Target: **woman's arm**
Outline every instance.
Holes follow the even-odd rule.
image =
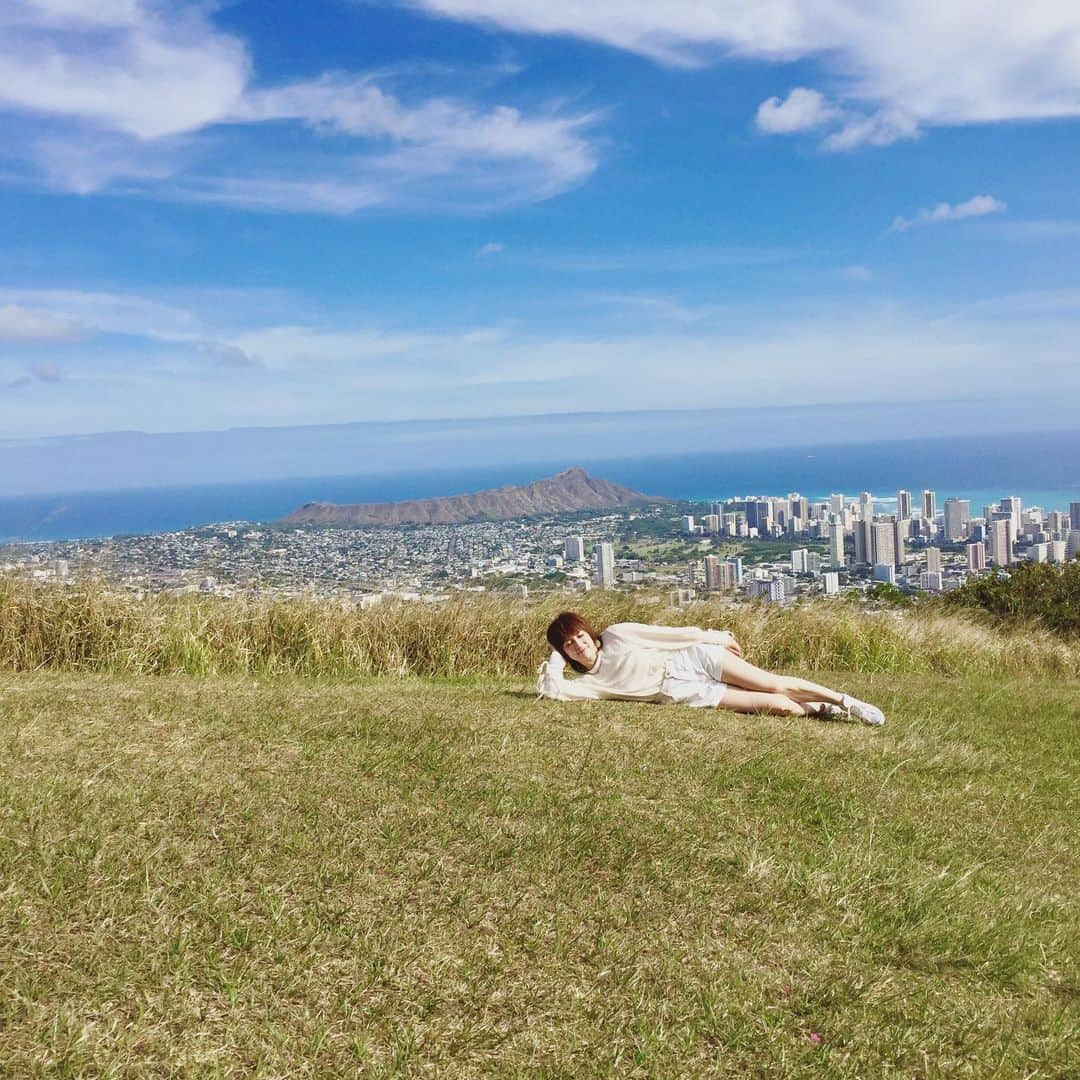
[[[536,689],[539,697],[565,701],[595,700],[600,698],[600,694],[589,683],[586,678],[569,681],[564,678],[565,660],[559,652],[553,651],[549,659],[539,667]]]
[[[635,623],[618,623],[608,628],[602,636],[611,635],[631,645],[648,648],[675,651],[696,644],[719,644],[741,656],[742,650],[733,634],[726,630],[704,629],[696,627],[674,627]]]

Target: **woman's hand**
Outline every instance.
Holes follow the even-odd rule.
[[[731,631],[722,631],[723,635],[727,639],[722,643],[724,647],[738,657],[742,657],[743,653],[741,646]]]

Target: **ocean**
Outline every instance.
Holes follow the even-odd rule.
[[[579,464],[592,474],[655,495],[700,501],[753,494],[782,495],[797,491],[815,501],[840,492],[849,498],[869,489],[886,511],[898,488],[912,491],[917,505],[923,488],[935,489],[939,509],[947,497],[969,498],[974,513],[1005,495],[1019,495],[1026,504],[1067,511],[1070,501],[1080,501],[1080,431],[1018,433],[995,431],[989,435],[758,449],[655,455],[609,459],[568,452],[542,463],[501,463],[452,469],[429,469],[239,483],[192,485],[55,495],[0,496],[0,542],[62,540],[176,531],[219,521],[274,522],[309,500],[348,503],[442,496],[531,481]]]

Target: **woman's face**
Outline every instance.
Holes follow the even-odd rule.
[[[591,669],[597,660],[598,652],[596,643],[589,633],[583,629],[579,629],[574,635],[564,641],[563,649],[566,655],[571,659],[582,665],[587,669]]]

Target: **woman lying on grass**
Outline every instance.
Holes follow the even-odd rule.
[[[855,718],[874,727],[886,722],[879,708],[809,681],[768,672],[743,660],[741,647],[731,632],[690,627],[655,626],[637,623],[618,623],[597,634],[579,614],[564,611],[547,629],[547,639],[554,651],[540,669],[537,687],[539,696],[564,701],[608,699],[677,703],[698,707],[720,707],[734,712],[808,716],[830,719]],[[580,675],[568,681],[563,676],[566,662]]]

